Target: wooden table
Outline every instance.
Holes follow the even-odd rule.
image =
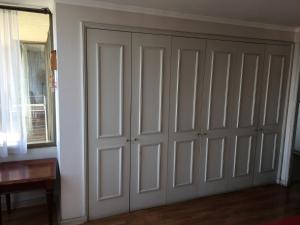
[[[56,178],[57,163],[57,159],[43,159],[39,160],[33,160],[12,162],[8,162],[0,163],[0,203],[1,201],[1,196],[5,193],[6,197],[8,213],[10,212],[10,193],[39,189],[44,189],[46,193],[48,210],[49,224],[52,225],[53,223],[53,196]],[[0,225],[2,225],[1,204],[0,205]]]

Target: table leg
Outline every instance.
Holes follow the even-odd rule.
[[[10,214],[11,214],[11,202],[10,193],[8,193],[4,196],[6,196],[6,201],[7,213]]]
[[[47,199],[48,213],[49,225],[53,225],[53,190],[47,190],[46,193]]]
[[[2,200],[1,196],[3,195],[0,194],[0,225],[2,225],[2,201],[1,200]]]

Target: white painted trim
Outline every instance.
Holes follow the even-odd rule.
[[[84,136],[83,144],[84,148],[83,155],[83,169],[84,177],[83,175],[84,191],[84,212],[86,220],[87,220],[89,211],[89,181],[88,160],[88,127],[87,128],[88,120],[88,114],[87,116],[88,108],[88,99],[87,92],[88,94],[87,84],[88,86],[87,79],[87,45],[87,33],[86,28],[87,28],[83,22],[81,22],[80,25],[81,26],[80,33],[80,50],[81,54],[80,61],[82,66],[81,69],[81,78],[83,82],[82,91],[84,110],[82,117],[83,121],[83,138]]]
[[[89,0],[56,0],[57,3],[61,3],[66,4],[100,8],[120,11],[124,11],[134,13],[138,13],[159,16],[170,17],[175,18],[184,19],[217,23],[240,26],[249,27],[259,28],[271,30],[285,31],[296,32],[298,29],[300,32],[300,27],[284,26],[280,25],[270,24],[255,22],[246,21],[235,19],[207,16],[197,14],[185,13],[168,10],[157,9],[137,6],[131,5],[119,4],[101,1]]]
[[[83,217],[78,217],[74,218],[66,219],[60,221],[60,225],[75,225],[82,224],[86,222],[87,222],[87,217],[85,216]]]

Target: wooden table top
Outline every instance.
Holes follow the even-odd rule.
[[[0,186],[10,185],[11,184],[26,183],[30,183],[47,180],[56,180],[56,169],[57,161],[54,157],[50,159],[46,159],[32,160],[23,161],[9,162],[0,163]]]

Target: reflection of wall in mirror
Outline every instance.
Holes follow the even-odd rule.
[[[41,104],[40,100],[44,99],[39,97],[42,96],[46,96],[47,92],[46,83],[46,74],[45,51],[45,44],[33,43],[23,43],[22,46],[22,52],[25,75],[25,76],[28,83],[28,94],[31,98],[38,97],[35,102]]]

